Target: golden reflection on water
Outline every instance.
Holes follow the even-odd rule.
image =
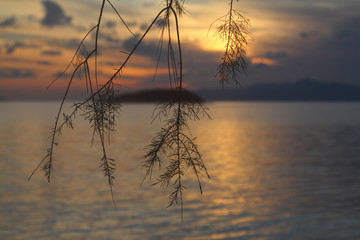
[[[205,183],[210,189],[205,188],[205,194],[204,203],[209,212],[204,214],[212,215],[208,220],[208,224],[215,223],[224,218],[228,218],[225,225],[233,226],[234,232],[226,234],[213,234],[210,239],[221,239],[233,237],[239,237],[250,233],[248,226],[256,222],[290,217],[290,213],[286,211],[278,212],[277,208],[288,205],[287,201],[296,195],[296,189],[291,189],[292,176],[278,176],[274,174],[277,169],[283,168],[284,161],[278,153],[282,146],[279,139],[283,133],[281,124],[277,126],[279,134],[274,134],[274,126],[267,125],[265,118],[258,122],[248,122],[246,114],[243,121],[233,121],[233,115],[240,116],[247,113],[240,108],[235,111],[224,108],[216,108],[213,113],[214,121],[206,121],[196,125],[194,135],[198,136],[198,143],[211,176],[210,183]],[[256,233],[270,234],[271,230],[266,228]]]
[[[317,126],[313,127],[276,122],[272,112],[266,113],[268,106],[252,104],[239,104],[223,103],[210,106],[212,119],[193,123],[191,128],[211,177],[209,181],[204,175],[202,179],[204,195],[200,195],[194,176],[189,169],[185,183],[188,188],[184,194],[184,223],[181,224],[179,206],[167,209],[167,197],[171,189],[161,189],[147,181],[140,187],[144,172],[140,167],[145,145],[149,142],[159,124],[149,125],[152,108],[147,105],[126,106],[117,130],[111,138],[110,154],[117,159],[117,169],[114,189],[117,206],[112,204],[108,186],[98,166],[100,156],[98,147],[91,148],[91,132],[87,123],[76,122],[76,130],[66,129],[60,139],[55,158],[55,170],[52,181],[49,185],[39,171],[28,183],[26,179],[46,151],[51,118],[48,113],[56,104],[26,106],[27,114],[21,113],[21,107],[2,119],[0,127],[0,238],[13,239],[119,239],[170,239],[276,239],[286,235],[288,239],[309,239],[302,229],[319,230],[318,222],[326,218],[326,223],[319,233],[323,236],[338,221],[346,221],[342,215],[332,214],[330,206],[338,206],[340,212],[343,202],[351,206],[347,198],[357,199],[357,192],[352,189],[357,180],[351,173],[352,168],[343,168],[348,172],[337,171],[343,164],[331,169],[326,163],[337,160],[348,145],[354,146],[346,150],[347,156],[357,155],[356,146],[349,140],[356,138],[351,135],[343,137],[343,131]],[[347,144],[336,148],[339,144],[338,139],[345,139]],[[352,134],[360,132],[359,128],[349,128]],[[353,220],[347,225],[350,230],[357,222]],[[325,163],[313,161],[326,157]],[[300,234],[301,238],[296,238],[293,233]],[[348,184],[339,185],[342,180]]]

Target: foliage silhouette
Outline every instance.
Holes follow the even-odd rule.
[[[109,185],[112,199],[115,204],[113,191],[114,177],[114,172],[116,168],[115,159],[109,156],[105,139],[116,129],[116,121],[122,106],[114,100],[120,87],[121,75],[130,60],[151,29],[160,26],[159,43],[160,51],[155,69],[156,75],[163,49],[166,48],[167,66],[170,86],[174,91],[176,101],[162,102],[154,110],[154,120],[159,119],[165,124],[146,148],[146,152],[142,166],[146,171],[144,179],[151,176],[154,168],[162,166],[164,154],[167,158],[166,166],[154,184],[165,186],[172,184],[174,188],[169,197],[169,206],[181,202],[181,215],[183,219],[183,192],[185,188],[183,178],[186,171],[191,168],[197,179],[201,194],[202,188],[200,176],[204,174],[210,178],[201,155],[195,142],[196,138],[192,137],[188,122],[198,120],[202,117],[210,117],[207,112],[208,108],[200,101],[183,101],[185,90],[183,84],[183,60],[180,34],[179,17],[185,13],[184,0],[165,0],[165,5],[156,15],[129,53],[125,53],[126,57],[119,66],[102,86],[98,81],[98,69],[99,37],[105,4],[109,4],[111,8],[116,14],[121,22],[131,34],[135,36],[110,0],[102,0],[97,24],[90,29],[80,42],[72,59],[62,74],[51,83],[49,87],[62,75],[68,71],[72,72],[62,99],[50,137],[50,145],[45,156],[29,177],[29,180],[39,167],[44,171],[48,182],[50,182],[54,167],[54,153],[57,142],[57,137],[65,126],[74,128],[73,120],[79,111],[84,118],[90,122],[93,132],[93,141],[96,136],[100,141],[102,156],[100,160],[100,166]],[[229,4],[230,10],[223,18],[218,19],[224,23],[217,28],[220,37],[226,41],[226,49],[217,73],[221,83],[228,82],[229,78],[236,83],[239,83],[238,74],[244,72],[246,68],[245,55],[245,48],[248,44],[249,33],[247,29],[249,25],[249,20],[243,17],[241,13],[233,9],[233,0]],[[88,95],[82,102],[74,103],[71,113],[64,113],[63,106],[73,82],[76,77],[84,78]],[[93,41],[93,47],[89,48],[85,41]],[[93,39],[89,38],[93,35]]]
[[[245,48],[249,45],[249,41],[253,39],[248,29],[250,26],[250,20],[244,16],[241,12],[233,8],[233,0],[231,0],[229,6],[229,10],[227,14],[217,20],[223,22],[219,27],[218,25],[217,31],[221,39],[222,39],[226,42],[224,55],[223,55],[221,64],[219,66],[217,75],[223,87],[227,81],[232,80],[236,84],[240,84],[239,80],[242,73],[246,73],[246,53]]]

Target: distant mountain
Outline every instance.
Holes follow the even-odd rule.
[[[294,83],[288,82],[277,84],[259,84],[247,87],[228,90],[217,89],[201,90],[195,92],[201,97],[207,101],[275,101],[360,101],[360,87],[339,83],[329,83],[321,82],[310,79],[304,79]]]
[[[149,103],[158,102],[177,102],[179,98],[178,91],[173,89],[154,89],[150,90],[146,90],[130,93],[120,95],[115,98],[115,101],[122,102],[151,102]],[[181,97],[183,102],[200,102],[204,101],[200,97],[193,93],[189,91],[184,89],[182,92]]]

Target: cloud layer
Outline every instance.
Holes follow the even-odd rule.
[[[1,21],[0,22],[0,27],[7,27],[14,26],[16,22],[16,18],[14,17],[10,17],[5,19]]]
[[[235,7],[246,12],[252,23],[251,33],[255,39],[248,49],[248,73],[240,81],[245,85],[292,81],[307,78],[313,78],[322,81],[340,82],[360,85],[360,72],[358,66],[360,59],[360,1],[339,1],[318,0],[310,1],[288,0],[245,0],[241,2],[234,2]],[[38,84],[41,80],[45,82],[66,66],[87,30],[96,24],[100,2],[96,0],[77,1],[65,0],[45,0],[37,2],[23,1],[8,1],[8,5],[13,5],[13,12],[0,9],[0,44],[0,75],[2,86],[10,86],[16,77],[19,87],[23,77],[26,83],[33,81]],[[196,0],[184,2],[189,14],[180,18],[180,27],[184,66],[184,82],[193,89],[206,88],[220,88],[215,77],[217,68],[222,56],[224,43],[215,40],[211,32],[207,35],[209,26],[218,17],[225,13],[228,5],[219,0]],[[135,34],[135,38],[125,29],[111,8],[105,8],[104,17],[101,25],[99,43],[100,49],[99,53],[101,78],[109,75],[121,62],[124,57],[133,47],[158,10],[162,7],[161,2],[153,0],[129,1],[112,1]],[[129,63],[122,76],[126,76],[125,85],[131,82],[130,87],[148,88],[159,85],[165,86],[169,82],[166,57],[166,44],[164,44],[157,78],[151,82],[159,52],[159,30],[154,28],[145,39],[136,51],[136,58]],[[90,52],[94,45],[92,32],[84,44]],[[28,11],[19,11],[19,5]],[[60,26],[72,26],[63,29]],[[212,30],[216,29],[216,23]],[[36,4],[37,8],[32,8]]]
[[[68,16],[66,16],[64,11],[61,7],[61,6],[54,2],[50,1],[44,1],[42,3],[45,8],[45,17],[41,20],[42,25],[49,27],[59,26],[64,25],[69,25],[71,22],[72,18]]]
[[[18,78],[30,78],[38,76],[33,71],[21,69],[14,68],[12,69],[4,68],[0,68],[0,79]]]

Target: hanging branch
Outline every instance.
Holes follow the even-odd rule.
[[[163,173],[159,176],[158,180],[153,184],[159,184],[162,186],[168,186],[171,182],[175,189],[169,195],[169,207],[176,203],[180,202],[181,216],[183,220],[183,192],[186,188],[183,183],[183,177],[187,168],[192,168],[196,176],[199,185],[200,193],[203,193],[199,176],[203,170],[209,178],[207,170],[204,164],[200,153],[195,143],[195,139],[188,136],[186,131],[189,131],[187,120],[198,120],[200,115],[204,116],[208,116],[206,109],[201,103],[189,103],[183,99],[183,64],[179,25],[177,13],[182,11],[178,9],[175,11],[170,2],[164,19],[167,21],[163,26],[162,32],[167,28],[168,34],[168,63],[169,71],[173,73],[175,77],[176,89],[178,93],[177,104],[167,103],[157,107],[158,113],[154,116],[159,117],[164,116],[168,119],[165,125],[160,132],[156,134],[151,143],[147,147],[148,151],[142,166],[147,169],[144,180],[148,176],[150,180],[154,167],[161,166],[161,159],[160,155],[166,155],[168,159],[167,165]],[[178,49],[178,60],[176,60],[171,40],[170,13],[174,16],[177,47]]]
[[[115,169],[115,159],[108,157],[105,143],[105,135],[115,130],[116,118],[120,110],[120,105],[113,103],[114,92],[117,85],[111,81],[100,87],[98,83],[98,72],[97,68],[98,62],[98,43],[101,21],[105,4],[105,0],[103,0],[101,5],[97,23],[84,37],[81,41],[72,59],[66,68],[49,86],[50,86],[73,65],[74,69],[68,83],[67,88],[63,97],[56,117],[54,126],[52,130],[50,146],[46,155],[32,173],[29,178],[30,179],[37,169],[46,161],[42,168],[49,183],[53,169],[54,149],[57,144],[56,140],[56,136],[61,133],[63,126],[68,126],[73,127],[72,119],[74,118],[79,109],[84,111],[83,116],[92,123],[93,132],[98,134],[101,144],[103,155],[100,161],[100,165],[108,182],[113,202],[115,203],[113,191],[113,173]],[[69,114],[63,113],[63,106],[73,82],[75,75],[81,75],[83,72],[86,82],[86,89],[90,89],[90,97],[81,103],[74,104],[73,111]],[[95,29],[94,49],[90,52],[87,51],[84,42],[87,38]],[[95,71],[95,85],[92,81],[89,61],[94,56]],[[64,117],[64,121],[60,124],[60,117],[62,113]],[[116,12],[121,19],[120,14]]]
[[[108,3],[130,33],[135,36],[110,0],[102,0],[97,24],[88,31],[81,41],[73,57],[67,67],[55,80],[50,83],[49,88],[72,66],[74,67],[61,101],[50,137],[50,145],[45,156],[29,177],[31,178],[38,168],[42,167],[49,183],[53,172],[55,146],[57,146],[57,137],[65,126],[74,128],[73,120],[78,112],[89,122],[93,131],[92,145],[96,137],[100,142],[101,150],[100,166],[109,185],[112,199],[115,204],[113,189],[114,179],[114,172],[116,168],[115,160],[108,155],[104,136],[108,136],[110,142],[110,133],[115,130],[116,122],[122,106],[114,101],[117,91],[120,85],[115,82],[120,76],[130,60],[155,24],[160,21],[161,32],[159,40],[160,53],[155,68],[155,79],[163,48],[166,34],[167,40],[166,48],[167,64],[170,87],[177,90],[177,102],[170,101],[160,104],[155,108],[153,120],[158,119],[162,120],[164,124],[160,131],[156,133],[150,144],[146,147],[147,151],[142,165],[146,170],[143,182],[148,176],[150,180],[155,167],[161,167],[165,157],[166,165],[154,185],[168,186],[172,184],[173,190],[169,195],[169,207],[180,202],[181,216],[183,220],[183,193],[186,188],[183,179],[186,171],[190,169],[195,175],[201,195],[203,191],[200,179],[203,174],[210,178],[201,155],[195,142],[196,138],[192,137],[188,122],[198,120],[202,117],[210,117],[207,112],[208,108],[200,102],[189,102],[184,98],[183,75],[183,61],[179,21],[178,17],[185,13],[184,0],[166,0],[166,6],[159,11],[150,24],[119,66],[103,85],[98,84],[98,56],[99,48],[98,44],[105,4]],[[246,65],[245,58],[245,48],[248,44],[249,33],[247,29],[249,25],[249,20],[243,17],[240,12],[233,9],[233,0],[231,0],[229,13],[223,17],[223,23],[217,30],[220,35],[226,42],[225,52],[217,74],[222,84],[230,79],[239,84],[237,74],[245,72]],[[63,112],[63,107],[73,83],[75,76],[84,77],[88,95],[82,102],[74,104],[72,110],[69,114]],[[93,50],[88,51],[85,42],[95,30]],[[94,70],[90,63],[90,59],[94,59]],[[175,46],[172,39],[175,34]]]
[[[231,0],[229,6],[229,12],[223,17],[218,20],[224,22],[217,28],[218,36],[226,42],[225,47],[225,51],[221,60],[222,61],[217,70],[217,76],[219,79],[222,86],[230,80],[236,84],[240,84],[239,79],[242,74],[246,74],[246,48],[249,44],[249,41],[253,39],[248,29],[250,26],[250,20],[243,16],[242,12],[238,11],[233,8],[233,0]]]

